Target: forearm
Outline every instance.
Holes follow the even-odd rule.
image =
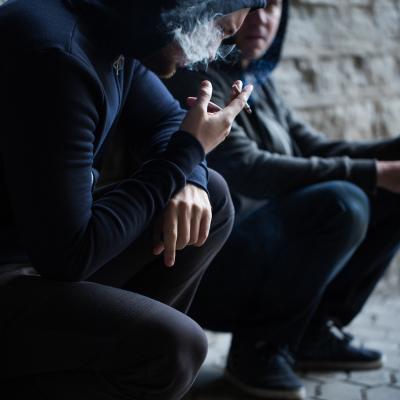
[[[395,160],[399,158],[400,150],[400,137],[382,140],[365,140],[361,141],[349,140],[330,140],[323,135],[317,132],[307,125],[303,123],[298,122],[291,126],[291,134],[299,148],[303,156],[336,157],[341,157],[346,156],[355,159],[368,159],[391,160]]]
[[[225,148],[208,160],[211,167],[218,170],[227,180],[232,190],[248,197],[259,199],[278,197],[298,188],[304,186],[331,180],[344,180],[352,182],[371,194],[376,186],[376,164],[374,160],[352,160],[348,158],[324,158],[314,157],[308,158],[284,156],[270,153],[264,151],[247,149],[246,153],[240,153],[228,150],[227,145]]]
[[[400,193],[400,161],[377,161],[377,187],[396,193]]]

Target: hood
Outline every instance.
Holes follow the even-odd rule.
[[[116,51],[132,57],[142,57],[150,54],[160,49],[173,40],[173,33],[175,29],[180,28],[187,30],[197,21],[218,15],[225,15],[243,8],[258,8],[266,6],[267,0],[153,0],[142,1],[128,0],[65,0],[72,6],[85,22],[84,24],[99,37],[106,46]]]
[[[260,59],[251,63],[245,72],[245,75],[252,75],[253,79],[250,81],[263,83],[279,64],[286,34],[289,16],[289,6],[290,0],[283,0],[282,7],[282,13],[281,22],[275,39],[263,57]]]

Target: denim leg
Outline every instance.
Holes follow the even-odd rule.
[[[278,344],[297,343],[318,305],[327,287],[347,263],[365,236],[369,220],[369,202],[367,196],[355,186],[346,182],[337,181],[308,186],[280,199],[273,200],[236,225],[230,238],[205,275],[190,312],[191,316],[208,329],[232,331],[237,335],[258,336]]]
[[[371,198],[371,219],[366,237],[346,266],[329,286],[318,309],[316,318],[323,318],[330,317],[336,319],[343,325],[347,325],[361,310],[373,290],[388,268],[400,245],[400,195],[381,190]]]

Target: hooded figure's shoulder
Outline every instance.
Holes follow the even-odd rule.
[[[77,18],[72,9],[68,6],[68,2],[63,0],[8,0],[5,4],[0,7],[0,50],[4,54],[13,54],[17,55],[39,50],[54,48],[66,51],[69,51],[74,29],[77,22]]]

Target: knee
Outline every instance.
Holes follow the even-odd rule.
[[[117,388],[129,398],[140,399],[146,398],[165,400],[173,400],[182,398],[192,385],[207,354],[207,339],[201,327],[194,321],[184,314],[164,304],[136,295],[134,311],[127,320],[124,315],[125,325],[120,324],[123,334],[112,351],[111,360],[107,360],[107,369],[112,365],[117,365],[124,379],[124,383],[120,379],[121,375],[117,373],[112,379]],[[138,318],[136,307],[141,301],[144,314],[142,319]]]
[[[165,348],[167,349],[166,358],[166,372],[167,378],[171,387],[175,387],[174,392],[179,394],[182,397],[191,387],[204,361],[207,354],[208,345],[206,336],[204,332],[197,323],[188,317],[182,314],[180,319],[169,329],[164,336],[160,336],[161,340],[165,341]]]
[[[331,206],[331,210],[334,212],[333,216],[335,223],[340,225],[344,237],[353,244],[358,244],[364,239],[368,229],[370,217],[370,204],[367,195],[357,186],[351,183],[344,181],[335,181],[326,185],[324,194],[328,198],[328,202]]]
[[[218,225],[225,224],[230,232],[231,228],[232,229],[234,218],[235,213],[228,185],[225,180],[220,174],[213,170],[209,169],[209,180],[208,187],[213,213],[213,222]]]

